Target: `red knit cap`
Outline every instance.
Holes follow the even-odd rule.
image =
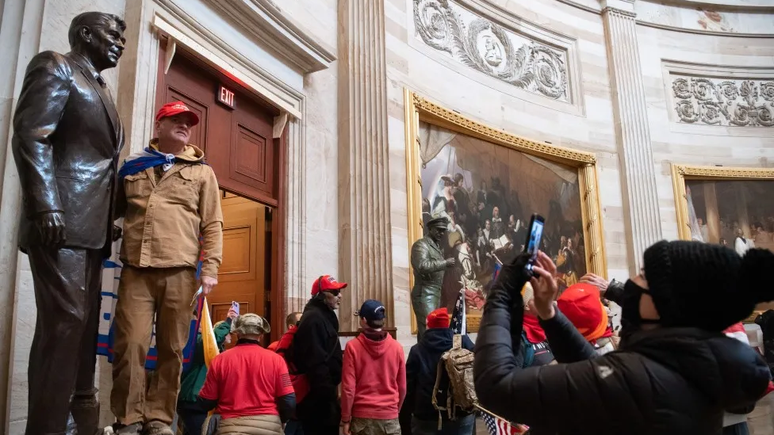
[[[450,316],[446,307],[435,310],[428,315],[426,320],[426,324],[428,329],[435,328],[449,328],[450,324]]]

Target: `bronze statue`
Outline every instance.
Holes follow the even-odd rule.
[[[47,51],[34,56],[28,65],[14,117],[12,147],[20,179],[23,197],[19,237],[20,249],[29,255],[38,312],[28,371],[29,389],[29,408],[26,435],[64,434],[71,411],[80,435],[98,434],[99,405],[94,380],[100,306],[102,262],[110,253],[112,242],[119,234],[113,227],[113,207],[119,154],[124,142],[124,131],[115,106],[100,72],[116,66],[124,48],[125,22],[115,15],[88,11],[73,18],[68,34],[71,52],[63,54]]]
[[[428,314],[439,307],[441,295],[441,289],[445,270],[455,264],[455,258],[444,259],[440,243],[448,228],[449,220],[445,217],[438,217],[427,221],[427,232],[425,236],[413,244],[411,252],[411,261],[414,277],[414,285],[411,292],[412,307],[416,316],[418,328],[418,343],[426,329],[426,318]]]

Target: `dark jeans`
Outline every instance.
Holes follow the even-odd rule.
[[[439,421],[435,420],[421,420],[414,417],[411,422],[412,435],[473,435],[475,420],[475,413],[453,421],[451,420],[443,419],[442,428],[439,432],[437,426]]]
[[[744,422],[733,425],[729,426],[723,428],[723,435],[749,435],[748,423]]]
[[[183,423],[184,428],[183,435],[202,435],[202,428],[207,418],[207,412],[201,410],[195,403],[183,402],[179,402],[177,410],[178,415]]]
[[[284,435],[304,435],[304,431],[301,422],[297,420],[291,419],[286,424],[284,431]]]

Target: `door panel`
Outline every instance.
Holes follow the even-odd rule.
[[[253,312],[265,317],[265,266],[263,256],[265,248],[265,205],[231,194],[226,193],[222,201],[222,209],[224,218],[223,241],[223,262],[219,270],[218,279],[219,283],[216,289],[208,298],[212,307],[214,321],[223,320],[232,301],[240,302],[240,313]]]

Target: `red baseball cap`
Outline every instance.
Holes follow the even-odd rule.
[[[198,115],[189,109],[184,103],[180,101],[164,104],[159,110],[156,115],[156,122],[163,118],[172,116],[177,115],[183,113],[187,113],[192,122],[191,126],[197,125],[199,123],[199,119]]]
[[[313,297],[314,296],[322,292],[337,290],[340,290],[347,287],[348,283],[341,283],[336,281],[336,279],[329,275],[323,275],[316,279],[313,284],[311,293]]]

